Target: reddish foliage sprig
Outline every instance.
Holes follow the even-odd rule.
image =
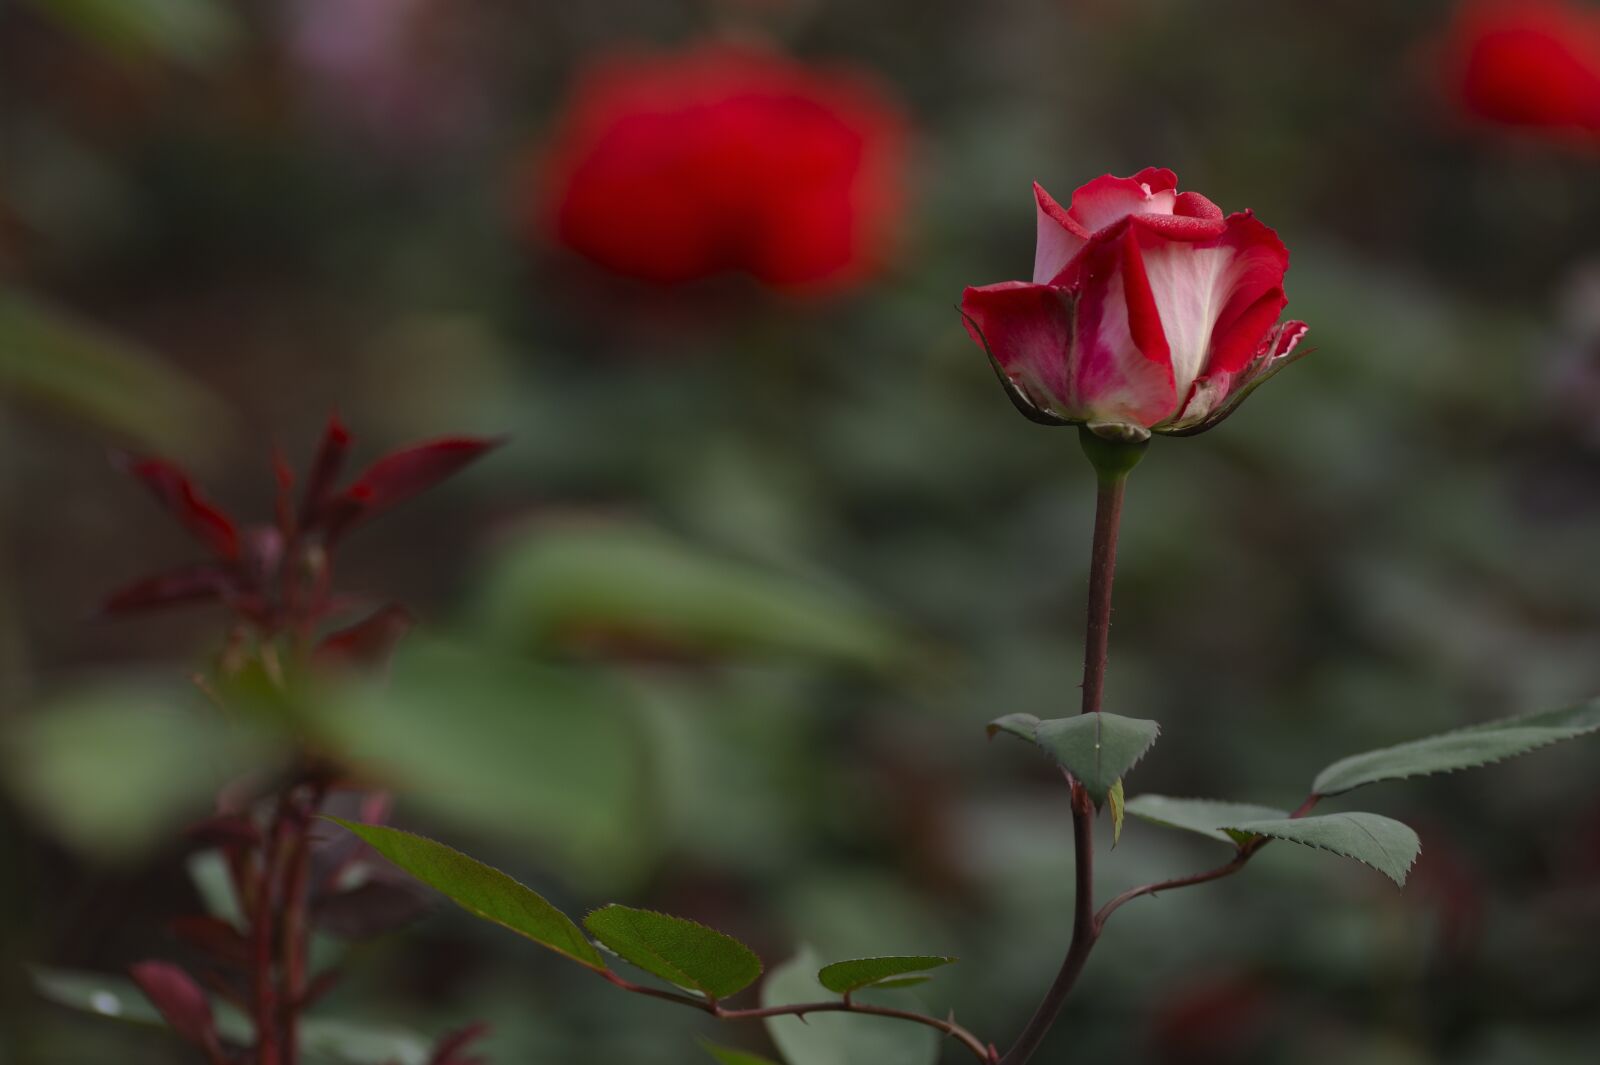
[[[161,458],[123,458],[119,461],[208,551],[208,558],[133,581],[104,600],[102,613],[118,616],[183,604],[216,603],[234,612],[233,636],[219,663],[224,680],[256,663],[271,682],[282,685],[288,674],[307,666],[380,669],[415,620],[408,609],[392,603],[318,638],[319,630],[350,602],[333,591],[333,561],[336,548],[360,524],[440,483],[501,443],[493,439],[448,436],[383,455],[345,487],[338,487],[352,440],[337,414],[330,418],[298,499],[294,472],[280,450],[273,453],[275,503],[272,523],[244,526],[204,496],[184,469]],[[203,983],[252,1017],[256,1036],[250,1048],[224,1047],[202,984],[176,965],[150,960],[131,967],[136,982],[177,1034],[203,1051],[209,1065],[298,1065],[300,1016],[338,981],[337,969],[311,973],[307,946],[314,924],[346,936],[368,935],[410,919],[420,911],[414,888],[378,872],[354,887],[347,875],[362,855],[314,831],[317,815],[332,792],[346,788],[337,769],[321,758],[303,752],[289,771],[269,780],[238,781],[219,796],[216,815],[190,827],[187,838],[222,855],[243,920],[243,928],[213,916],[182,916],[171,924],[171,932],[206,959]],[[475,1026],[444,1037],[432,1054],[431,1065],[480,1065],[483,1059],[465,1054],[484,1028]],[[381,821],[388,808],[386,795],[362,798],[362,820]],[[196,679],[219,702],[228,686]]]

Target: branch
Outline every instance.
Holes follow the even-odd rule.
[[[1058,1016],[1066,999],[1084,968],[1099,935],[1093,900],[1093,821],[1095,810],[1086,790],[1069,776],[1072,792],[1072,809],[1075,844],[1075,882],[1074,921],[1071,941],[1061,968],[1027,1025],[998,1065],[1024,1065],[1037,1050]]]
[[[1128,902],[1140,897],[1156,895],[1164,891],[1202,884],[1228,877],[1244,868],[1255,854],[1271,840],[1265,837],[1256,837],[1237,847],[1235,857],[1223,865],[1207,871],[1184,877],[1148,884],[1128,890],[1108,901],[1095,916],[1096,934],[1100,932],[1112,913]],[[1289,815],[1290,819],[1299,819],[1310,813],[1322,797],[1314,793]]]
[[[905,1010],[859,1003],[847,998],[817,1002],[742,1009],[727,1009],[713,999],[639,985],[607,970],[601,974],[609,982],[623,990],[686,1006],[725,1020],[748,1020],[784,1016],[803,1017],[810,1013],[841,1012],[885,1017],[924,1025],[960,1042],[984,1065],[993,1065],[997,1058],[996,1052],[968,1030],[953,1021]]]

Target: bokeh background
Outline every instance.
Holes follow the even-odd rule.
[[[184,685],[224,642],[226,617],[201,608],[113,622],[93,616],[108,589],[187,553],[183,536],[105,457],[114,447],[180,459],[229,507],[267,518],[274,442],[303,463],[330,409],[341,410],[364,455],[445,432],[507,433],[509,443],[458,480],[351,540],[344,583],[408,603],[424,620],[412,650],[443,640],[496,666],[401,659],[392,698],[343,739],[392,767],[396,823],[443,838],[514,873],[574,913],[613,899],[684,913],[741,935],[775,964],[806,942],[825,958],[884,951],[962,956],[918,994],[1003,1045],[1054,972],[1070,928],[1070,834],[1063,787],[1034,751],[982,735],[991,716],[1070,712],[1077,694],[1092,482],[1072,436],[1018,418],[954,313],[961,288],[1029,274],[1035,179],[1062,197],[1093,175],[1164,165],[1228,210],[1253,208],[1291,248],[1290,308],[1317,349],[1204,438],[1157,442],[1131,481],[1107,707],[1163,722],[1163,738],[1128,787],[1294,806],[1317,769],[1341,755],[1497,715],[1557,706],[1600,690],[1600,87],[1599,6],[1563,4],[1564,30],[1480,84],[1463,86],[1459,10],[1447,3],[1112,0],[593,0],[580,4],[468,0],[14,0],[0,8],[0,572],[0,1059],[12,1065],[189,1061],[168,1035],[74,1012],[37,995],[27,965],[112,973],[147,955],[184,957],[163,924],[198,907],[193,857],[176,834],[228,757],[211,729],[117,727]],[[1361,804],[1419,827],[1424,855],[1406,890],[1329,855],[1272,846],[1238,879],[1129,906],[1116,918],[1040,1061],[1560,1065],[1600,1054],[1600,752],[1582,742],[1470,775],[1372,789]],[[697,1037],[772,1053],[764,1035],[628,996],[446,905],[401,931],[321,948],[350,974],[323,1015],[429,1035],[485,1018],[494,1062],[651,1065],[706,1060]],[[761,165],[717,142],[684,161],[675,127],[610,144],[598,170],[619,198],[561,215],[575,89],[714,41],[769,56],[785,97],[820,93],[842,136],[738,113],[732,141],[774,153]],[[1217,846],[1134,822],[1098,872],[1106,891],[1220,862]],[[800,168],[872,164],[872,185],[774,215],[770,197],[801,197]],[[560,663],[606,694],[576,707],[519,674],[528,659]],[[420,1061],[405,1039],[380,1052],[334,1049],[327,1061]],[[666,110],[676,90],[659,70],[634,106]],[[871,1061],[919,1065],[927,1048],[909,1036]],[[690,110],[722,91],[716,77],[691,74]]]

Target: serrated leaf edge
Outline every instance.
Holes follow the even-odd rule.
[[[607,910],[618,910],[630,913],[643,913],[687,924],[725,940],[741,949],[756,963],[756,973],[745,985],[730,994],[735,994],[746,989],[758,981],[765,971],[764,964],[759,955],[745,943],[733,936],[692,919],[656,910],[617,903],[609,903],[590,910],[585,916],[582,924],[603,946],[625,960],[627,956],[609,945],[588,922],[597,914]],[[710,991],[688,977],[679,966],[668,961],[646,943],[644,948],[665,967],[678,973],[686,978],[683,982],[671,981],[681,987],[697,991],[710,999],[717,998]]]
[[[1421,853],[1421,843],[1419,837],[1417,850],[1403,869],[1399,878],[1394,877],[1386,871],[1360,857],[1320,844],[1273,833],[1240,826],[1222,826],[1222,831],[1235,831],[1275,839],[1311,849],[1321,850],[1359,863],[1379,873],[1403,888]],[[1337,812],[1339,813],[1316,815],[1320,818],[1334,818],[1347,817],[1350,812]],[[1372,837],[1387,856],[1388,852],[1376,838]],[[1360,826],[1370,837],[1371,833],[1364,826]],[[1252,822],[1244,822],[1243,825],[1248,825]],[[1394,821],[1402,826],[1403,822]],[[1404,826],[1414,833],[1408,826]],[[1391,818],[1385,818],[1389,820],[1396,820]],[[1284,820],[1296,820],[1290,818]],[[1311,820],[1307,818],[1301,820]]]
[[[1130,718],[1125,715],[1110,715],[1129,721],[1148,722],[1156,727],[1143,747],[1118,777],[1116,781],[1121,781],[1138,766],[1160,738],[1161,724],[1153,719]],[[1100,762],[1103,745],[1100,741],[1100,737],[1106,712],[1092,711],[1096,715],[1095,760],[1095,771],[1097,776],[1103,775]],[[1046,751],[1058,765],[1068,768],[1056,758],[1052,752]],[[1077,720],[1075,717],[1062,719],[1042,719],[1040,725],[1046,720]],[[1034,743],[1043,749],[1036,738]],[[1097,807],[1102,804],[1104,800],[1096,803]],[[1107,790],[1108,796],[1110,789],[1109,784]]]
[[[922,979],[929,979],[926,975],[934,970],[959,962],[959,956],[933,955],[876,955],[867,957],[842,959],[820,967],[816,974],[817,981],[824,989],[836,994],[850,994],[856,991],[885,986],[885,982],[922,974]],[[918,969],[909,969],[839,991],[829,988],[822,978],[825,972],[836,967],[860,962],[877,961],[922,960],[931,958],[934,963]]]
[[[1193,834],[1219,842],[1230,842],[1212,835],[1206,831],[1150,816],[1128,806],[1129,802],[1135,802],[1146,796],[1140,795],[1125,801],[1124,806],[1127,813],[1147,823]],[[1194,804],[1220,806],[1243,805],[1261,805],[1252,803],[1206,797],[1192,797],[1169,795],[1153,795],[1153,797]],[[1233,843],[1240,844],[1252,837],[1253,833],[1241,833],[1243,840],[1236,836],[1229,836]],[[1215,831],[1227,833],[1235,832],[1239,830],[1220,826]],[[1289,819],[1289,811],[1278,811],[1281,819]]]
[[[1365,781],[1327,793],[1318,789],[1317,783],[1342,766],[1359,759],[1418,746],[1448,738],[1501,728],[1511,728],[1517,717],[1465,726],[1432,735],[1350,755],[1324,767],[1313,783],[1313,793],[1323,797],[1342,795],[1369,785],[1444,775],[1499,764],[1565,741],[1600,733],[1600,724],[1575,731],[1529,725],[1526,731],[1541,731],[1559,733],[1540,740],[1518,750],[1464,765],[1383,776],[1377,780]]]
[[[554,944],[534,938],[527,933],[460,901],[449,893],[428,883],[385,855],[358,830],[365,828],[377,828],[422,840],[450,851],[476,864],[503,876],[536,897],[567,920],[579,934],[579,940],[594,950],[594,945],[582,933],[582,929],[570,916],[512,875],[439,841],[418,834],[384,825],[373,825],[350,821],[332,815],[318,814],[321,819],[334,822],[349,830],[383,857],[432,890],[437,891],[461,909],[479,919],[502,927],[516,935],[554,952],[598,973],[605,973],[609,971],[598,951],[593,960],[580,957]]]

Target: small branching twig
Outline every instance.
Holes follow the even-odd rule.
[[[991,1047],[952,1019],[944,1019],[907,1010],[861,1003],[849,998],[763,1007],[730,1009],[713,999],[636,984],[608,970],[600,975],[622,990],[686,1006],[723,1020],[752,1020],[783,1016],[803,1017],[812,1013],[840,1012],[889,1018],[924,1025],[958,1041],[985,1065],[993,1065],[997,1058]]]

